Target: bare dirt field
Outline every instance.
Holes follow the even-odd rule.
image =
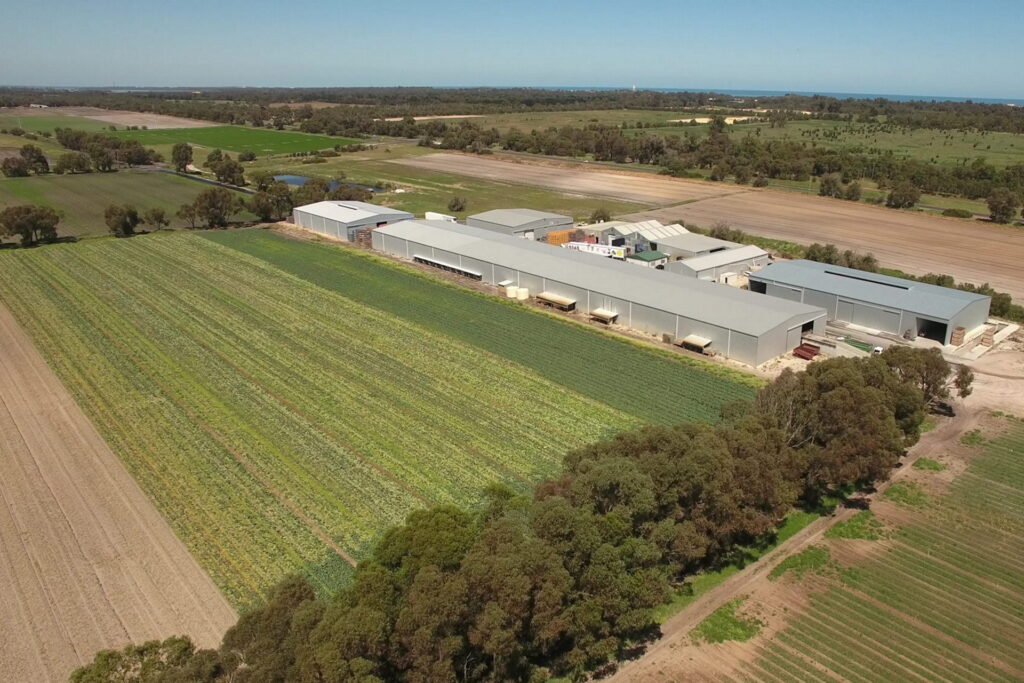
[[[0,681],[65,681],[72,669],[91,660],[96,650],[188,633],[200,646],[214,646],[238,617],[93,427],[4,306],[0,305],[0,548]]]
[[[594,171],[575,165],[544,164],[491,159],[484,157],[451,153],[439,153],[393,161],[403,165],[488,179],[496,181],[538,186],[574,194],[606,197],[655,205],[675,204],[727,193],[735,188],[710,183],[692,182],[688,183],[657,175],[621,173],[610,171]]]
[[[171,129],[209,127],[221,125],[211,122],[158,114],[104,109],[92,107],[60,107],[38,108],[16,107],[3,110],[4,116],[19,116],[23,117],[38,116],[75,116],[94,120],[119,126],[145,126],[150,129]]]
[[[536,185],[572,193],[619,198],[660,206],[623,217],[631,220],[656,219],[669,223],[680,219],[705,227],[721,221],[756,235],[804,243],[829,242],[841,248],[873,253],[883,265],[914,274],[946,273],[960,280],[981,284],[985,282],[1018,298],[1024,298],[1024,229],[940,217],[782,191],[760,190],[662,176],[586,169],[580,165],[517,163],[461,154],[443,153],[395,161],[408,165],[499,181]]]

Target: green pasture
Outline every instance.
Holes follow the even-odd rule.
[[[309,152],[333,148],[337,145],[347,145],[357,142],[353,139],[288,131],[281,131],[238,126],[214,126],[193,128],[137,130],[120,130],[110,135],[138,141],[146,147],[167,146],[183,142],[207,148],[216,148],[235,153],[252,152],[260,156]]]
[[[25,178],[0,178],[0,208],[21,204],[34,204],[52,207],[61,213],[63,217],[58,227],[59,234],[80,236],[94,234],[106,234],[108,230],[104,222],[104,211],[111,204],[131,204],[141,211],[153,208],[163,208],[167,213],[173,227],[183,227],[184,223],[174,216],[180,205],[191,202],[201,191],[212,186],[170,174],[138,171],[121,171],[112,173],[34,176]]]

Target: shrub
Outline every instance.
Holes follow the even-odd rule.
[[[942,216],[966,219],[974,218],[974,214],[970,211],[962,209],[948,208],[943,210],[941,214]]]

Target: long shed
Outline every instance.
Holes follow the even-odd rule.
[[[657,335],[668,335],[677,341],[698,337],[707,342],[703,347],[750,365],[759,365],[798,346],[804,333],[824,334],[825,310],[791,301],[760,296],[747,291],[644,268],[464,225],[415,219],[383,227],[372,233],[373,248],[394,255],[496,285],[512,285],[529,290],[530,295],[554,301],[605,321],[612,320],[631,328]]]
[[[962,327],[968,333],[985,323],[988,318],[991,300],[988,296],[855,269],[803,260],[775,262],[750,276],[750,290],[779,298],[825,308],[831,319],[879,331],[913,337],[922,336],[949,345],[955,328]]]
[[[394,222],[411,219],[415,216],[411,213],[387,207],[356,201],[323,201],[297,207],[293,211],[293,224],[348,241],[354,241],[356,231],[363,228],[372,228]]]

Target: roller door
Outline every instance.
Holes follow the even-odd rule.
[[[837,318],[870,329],[894,333],[900,333],[900,312],[863,303],[839,300]]]

